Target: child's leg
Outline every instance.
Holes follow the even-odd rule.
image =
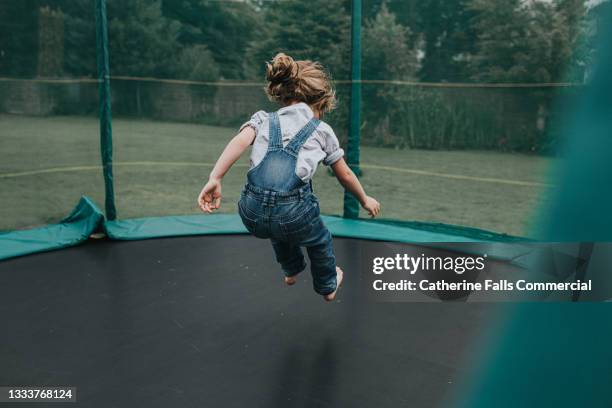
[[[305,269],[307,265],[305,261],[304,256],[300,247],[289,243],[272,239],[271,241],[276,256],[276,260],[281,264],[281,267],[286,278],[285,281],[289,284],[295,283],[294,277]]]
[[[307,248],[308,255],[310,259],[314,290],[318,293],[325,296],[334,292],[337,287],[337,278],[336,261],[333,249],[332,238],[329,230],[325,227],[320,219],[315,224],[309,238],[304,244]]]

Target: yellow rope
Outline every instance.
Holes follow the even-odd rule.
[[[390,80],[366,80],[357,81],[347,80],[339,80],[333,81],[337,84],[347,84],[356,83],[378,85],[394,85],[410,87],[429,88],[470,88],[474,89],[485,88],[556,88],[579,87],[585,85],[581,83],[571,83],[567,82],[557,83],[442,83]],[[266,84],[262,82],[244,81],[199,81],[145,77],[117,76],[111,76],[110,80],[127,81],[150,82],[180,85],[215,86],[226,87],[262,87]],[[97,83],[100,81],[95,78],[37,78],[29,79],[0,77],[0,82],[26,82],[56,84],[81,83]]]
[[[102,169],[102,165],[94,165],[90,166],[81,166],[59,167],[35,170],[0,174],[0,178],[12,178],[45,174],[68,172],[89,171]],[[214,163],[182,162],[164,162],[142,161],[137,161],[135,162],[114,162],[113,167],[149,166],[170,166],[193,167],[212,167]],[[247,164],[235,164],[234,167],[247,167]]]
[[[513,185],[535,187],[545,187],[549,184],[535,182],[494,178],[489,178],[454,174],[442,173],[413,169],[408,169],[386,166],[372,165],[364,164],[359,167],[365,169],[382,170],[419,175],[452,179],[492,183]]]
[[[456,174],[433,172],[422,170],[412,169],[366,164],[362,164],[360,168],[375,170],[379,170],[432,177],[490,183],[522,186],[529,187],[546,187],[548,184],[536,182],[480,177]],[[65,172],[71,172],[101,170],[102,166],[97,165],[95,166],[82,166],[60,167],[18,172],[0,174],[0,179],[13,178]],[[153,166],[203,167],[212,167],[215,163],[185,162],[167,162],[145,161],[137,161],[133,162],[116,162],[112,165],[117,168],[124,167]],[[238,167],[247,168],[247,164],[238,163],[233,166]]]

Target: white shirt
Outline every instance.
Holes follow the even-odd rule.
[[[303,145],[298,154],[296,169],[296,175],[306,183],[313,177],[319,163],[322,162],[326,165],[331,165],[344,156],[344,150],[340,148],[338,139],[330,126],[322,120],[313,133]],[[314,113],[306,103],[299,103],[281,108],[278,112],[282,136],[283,146],[286,146],[297,133],[304,126],[313,118]],[[245,123],[241,126],[240,130],[247,126],[252,127],[256,133],[250,158],[251,169],[261,162],[267,150],[269,141],[269,126],[268,113],[264,111],[258,111]]]

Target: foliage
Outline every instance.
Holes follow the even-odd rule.
[[[597,58],[596,44],[601,43],[602,30],[600,29],[603,23],[604,16],[612,15],[612,2],[608,1],[604,1],[596,4],[588,8],[585,18],[575,22],[576,32],[577,30],[573,48],[574,50],[567,73],[567,77],[569,81],[579,82],[583,81],[587,82],[590,77],[592,69],[595,66]],[[573,24],[569,20],[567,24]]]
[[[433,82],[518,83],[585,81],[596,58],[594,46],[601,14],[612,5],[610,1],[585,4],[585,0],[364,0],[363,45],[363,75],[365,79]],[[263,0],[224,1],[209,0],[108,0],[111,75],[215,81],[221,79],[261,81],[266,61],[281,50],[297,58],[318,60],[326,66],[337,83],[339,109],[327,118],[341,136],[346,135],[350,87],[345,81],[350,78],[350,0],[273,1]],[[398,147],[452,148],[473,147],[500,148],[499,141],[512,140],[502,145],[519,150],[538,150],[546,143],[547,122],[552,116],[552,93],[531,91],[528,96],[498,92],[504,106],[494,103],[496,91],[464,90],[462,94],[447,91],[392,85],[363,85],[363,137],[366,142]],[[0,3],[0,75],[27,78],[41,75],[96,76],[95,27],[93,0],[24,0]],[[63,25],[42,32],[38,26],[45,21],[40,9],[51,10],[57,23],[63,20]],[[146,112],[148,102],[139,93],[145,91],[136,85],[135,98],[128,98],[138,112]],[[63,36],[63,47],[40,46],[42,39]],[[186,101],[192,89],[185,88],[174,99]],[[206,97],[214,98],[216,87],[206,90]],[[58,61],[51,70],[44,61]],[[245,88],[235,91],[250,97]],[[511,110],[515,122],[505,118]],[[260,93],[261,89],[247,88]]]
[[[423,44],[424,59],[419,74],[420,79],[427,82],[465,82],[468,75],[468,66],[469,56],[474,52],[475,40],[475,29],[472,23],[473,11],[466,6],[467,0],[426,0],[419,2],[417,7]]]
[[[9,76],[22,77],[32,76],[36,75],[37,55],[31,51],[37,48],[38,19],[35,0],[24,0],[17,2],[4,2],[0,4],[0,74]]]
[[[585,0],[408,0],[404,1],[366,0],[364,7],[364,75],[369,78],[397,79],[414,75],[414,59],[418,56],[418,79],[430,82],[464,82],[469,79],[480,82],[525,82],[556,81],[563,78],[566,66],[571,68],[575,78],[589,61],[592,45],[585,40],[593,26],[584,22]],[[197,77],[210,78],[216,76],[227,79],[261,79],[264,62],[281,50],[300,58],[316,59],[325,64],[337,79],[348,79],[350,63],[350,0],[276,1],[249,0],[238,2],[224,2],[209,0],[108,0],[112,73],[119,75],[154,76],[193,75],[190,68],[176,66],[182,63],[192,64],[197,52],[202,59]],[[0,73],[16,75],[35,75],[37,13],[43,6],[63,12],[65,22],[64,72],[78,76],[95,75],[95,36],[92,0],[28,0],[0,7],[1,33]],[[393,32],[399,27],[408,28],[406,32]],[[392,55],[394,64],[387,63]],[[605,2],[594,9],[604,8]]]
[[[260,78],[264,71],[264,61],[268,61],[277,53],[282,51],[298,59],[307,59],[319,61],[331,72],[336,79],[348,79],[350,63],[350,3],[346,0],[313,0],[308,2],[294,1],[267,2],[263,3],[265,30],[258,42],[254,43],[249,51],[250,60],[257,66],[256,73]]]
[[[410,28],[398,23],[395,17],[383,3],[377,14],[373,18],[366,20],[363,32],[363,79],[378,80],[394,79],[399,80],[415,80],[418,64],[414,47],[410,40],[412,37]],[[368,108],[364,112],[365,123],[362,129],[366,137],[370,132],[388,139],[390,135],[390,125],[392,118],[397,115],[402,106],[401,100],[405,94],[405,89],[394,87],[375,85],[365,85],[363,91],[364,100],[368,102]],[[396,103],[389,104],[389,100]]]
[[[584,5],[572,1],[558,0],[554,2],[511,0],[470,0],[469,7],[475,14],[473,25],[477,33],[476,51],[469,62],[473,80],[484,82],[556,82],[562,80],[565,70],[570,60],[577,35],[576,22],[580,20],[584,11]]]
[[[363,48],[362,63],[363,75],[365,79],[414,79],[418,68],[418,63],[414,46],[411,41],[412,35],[410,28],[397,22],[396,17],[384,4],[374,18],[367,20],[363,31]]]
[[[198,81],[213,81],[219,78],[219,70],[212,53],[206,45],[199,44],[186,47],[181,50],[178,55],[175,66],[175,71],[173,76],[186,79]]]
[[[262,13],[258,12],[257,4],[251,1],[184,0],[183,1],[163,0],[162,9],[164,17],[171,19],[180,23],[178,34],[179,43],[189,47],[205,45],[214,59],[214,63],[220,68],[220,76],[225,79],[244,79],[245,52],[257,35],[257,28],[262,22]]]
[[[112,56],[111,61],[111,71],[116,75],[163,77],[168,77],[171,70],[171,65],[174,60],[175,52],[180,26],[176,21],[169,20],[162,15],[160,0],[111,0],[108,4],[109,28],[109,50]]]

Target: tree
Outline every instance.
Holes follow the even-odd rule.
[[[412,40],[412,33],[409,27],[400,24],[396,21],[396,17],[384,4],[374,18],[367,20],[363,32],[363,70],[365,79],[389,79],[402,80],[415,79],[415,75],[418,69],[418,63]]]
[[[469,7],[475,13],[474,26],[477,33],[476,50],[470,62],[472,77],[475,81],[492,82],[556,82],[562,80],[572,54],[578,30],[577,26],[584,13],[584,5],[578,1],[568,0],[558,0],[553,2],[510,0],[471,0]]]
[[[414,32],[411,34],[415,34],[422,29],[422,23],[423,19],[421,17],[420,3],[428,0],[405,0],[399,1],[377,0],[369,0],[364,2],[363,15],[366,21],[375,18],[382,8],[385,7],[395,16],[397,23],[403,26],[410,27]],[[409,40],[414,41],[415,37]]]
[[[175,76],[178,78],[200,81],[213,81],[218,79],[220,74],[219,69],[210,50],[204,45],[193,45],[184,48],[179,52],[176,63]]]
[[[477,32],[476,51],[470,62],[471,75],[474,80],[484,82],[525,82],[531,74],[524,65],[520,64],[516,61],[528,55],[528,45],[526,41],[526,34],[528,19],[521,0],[471,0],[469,7],[475,14],[473,26]]]
[[[24,77],[28,77],[35,76],[37,71],[38,19],[38,1],[34,0],[26,0],[17,2],[2,2],[0,5],[0,74],[9,76]]]
[[[284,52],[297,59],[307,59],[320,61],[329,71],[335,79],[348,79],[350,70],[350,3],[346,0],[313,0],[308,2],[294,1],[286,1],[263,4],[264,18],[266,26],[262,33],[263,38],[251,45],[249,53],[253,66],[252,74],[260,77],[264,70],[264,62],[269,60],[278,52]]]
[[[38,0],[39,7],[46,7],[54,11],[62,13],[64,22],[64,57],[63,55],[64,65],[63,70],[65,74],[79,77],[96,76],[97,69],[96,64],[96,38],[94,5],[92,1],[88,0]]]
[[[161,12],[161,0],[111,0],[108,4],[109,30],[109,43],[111,71],[115,75],[165,77],[170,76],[178,45],[178,39],[180,24],[163,16]]]
[[[249,1],[238,2],[195,0],[172,1],[164,0],[162,6],[164,16],[181,23],[178,35],[179,43],[187,47],[205,45],[209,51],[219,69],[221,77],[228,79],[244,79],[245,53],[250,44],[255,41],[258,33],[257,29],[261,24],[261,13],[256,3]]]
[[[606,15],[606,12],[612,12],[612,3],[608,0],[604,0],[600,2],[590,2],[591,5],[584,10],[584,5],[581,4],[584,17],[576,22],[577,31],[574,40],[573,51],[567,76],[569,81],[582,82],[588,81],[597,58],[597,45],[602,40],[597,38],[601,35],[600,28],[603,22],[602,18]],[[568,19],[572,18],[569,15]]]
[[[366,20],[363,32],[363,67],[364,79],[383,80],[415,80],[418,69],[418,63],[412,40],[412,34],[410,28],[397,22],[395,14],[391,13],[384,3],[373,18]],[[410,95],[406,88],[391,84],[364,84],[363,89],[364,113],[365,122],[363,129],[365,135],[371,134],[374,139],[383,144],[392,144],[395,118],[403,112],[404,103]]]
[[[466,7],[467,0],[426,0],[419,2],[417,7],[419,27],[422,33],[424,56],[419,74],[420,79],[427,82],[465,82],[468,75],[468,56],[474,51],[475,33],[471,24],[473,12],[470,8]]]
[[[109,41],[111,72],[115,75],[163,77],[186,79],[215,80],[220,76],[218,66],[209,50],[203,44],[192,41],[181,41],[182,34],[190,29],[181,22],[164,15],[161,0],[108,0]],[[76,76],[95,76],[97,71],[96,62],[96,39],[94,7],[91,0],[39,0],[40,5],[63,12],[64,18],[64,51],[64,72]]]

